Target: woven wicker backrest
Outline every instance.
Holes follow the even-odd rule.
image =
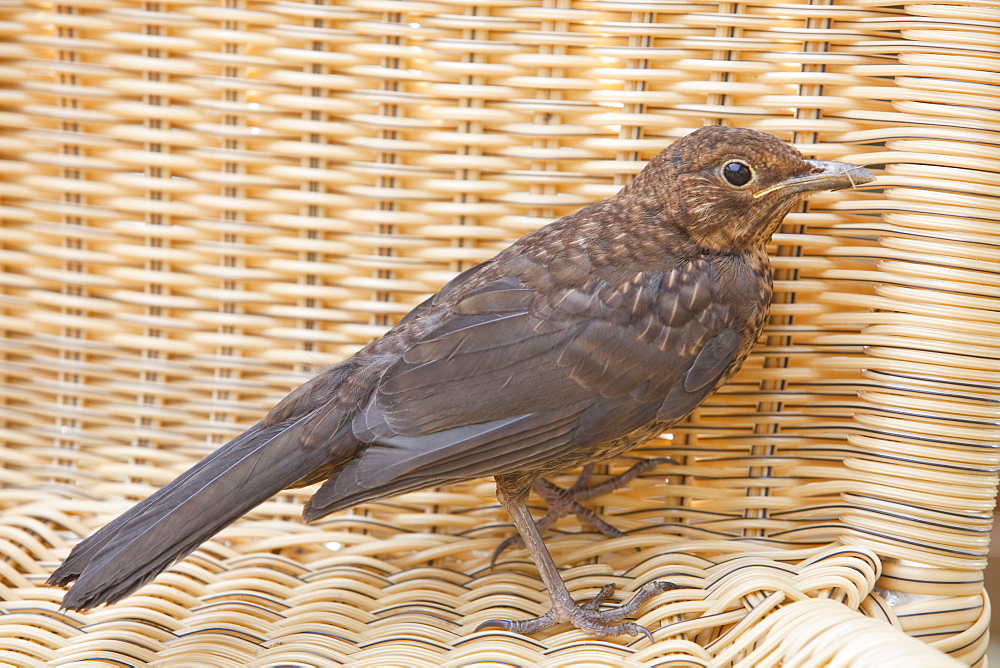
[[[139,2],[92,0],[62,4],[11,2],[0,6],[0,467],[0,663],[35,665],[461,665],[930,666],[980,662],[985,651],[990,610],[981,584],[996,488],[1000,370],[1000,115],[1000,16],[995,2],[892,3],[851,0],[835,4],[552,1]],[[657,639],[594,639],[566,626],[529,638],[474,627],[492,617],[522,618],[544,612],[549,601],[524,550],[512,550],[491,570],[489,554],[512,531],[487,479],[369,504],[307,527],[297,517],[310,489],[282,493],[120,604],[86,613],[58,611],[62,593],[42,583],[72,545],[253,422],[315,369],[359,349],[452,276],[555,217],[614,193],[657,151],[697,127],[718,122],[773,132],[813,157],[871,164],[885,188],[822,194],[790,216],[771,246],[777,293],[767,334],[741,372],[687,422],[637,453],[675,458],[597,505],[627,537],[609,540],[562,520],[548,542],[578,600],[612,580],[627,592],[659,577],[684,586],[646,603],[640,620]],[[624,458],[605,465],[602,474],[625,469]]]

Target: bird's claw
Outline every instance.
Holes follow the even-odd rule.
[[[584,610],[598,612],[603,602],[612,596],[616,588],[615,583],[609,583],[601,588],[601,590],[592,598],[581,606]]]
[[[543,533],[559,519],[565,516],[574,515],[585,525],[609,538],[623,537],[625,533],[606,522],[591,509],[579,503],[608,493],[626,485],[637,477],[664,463],[676,464],[676,461],[668,457],[643,459],[637,462],[624,472],[596,485],[588,485],[593,471],[593,465],[586,465],[573,485],[568,488],[562,488],[543,479],[536,481],[532,488],[547,504],[547,513],[535,522],[539,533]],[[499,556],[508,549],[517,546],[523,546],[523,540],[516,534],[502,541],[490,556],[490,568],[494,567]]]
[[[638,607],[657,594],[678,587],[672,583],[656,581],[645,585],[634,594],[630,600],[607,610],[600,610],[600,606],[615,592],[615,584],[605,585],[592,599],[582,604],[575,604],[567,609],[561,609],[557,604],[542,616],[526,620],[507,620],[493,619],[485,621],[475,628],[475,632],[494,627],[524,635],[531,635],[560,623],[570,623],[582,630],[599,637],[628,635],[633,636],[642,634],[651,642],[655,642],[652,633],[642,625],[629,621],[621,622],[624,618],[634,615]]]

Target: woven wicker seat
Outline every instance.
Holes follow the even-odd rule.
[[[0,3],[0,509],[0,665],[314,666],[914,666],[984,665],[990,609],[982,584],[997,485],[1000,366],[1000,115],[1000,15],[994,2],[759,4],[554,0],[541,3],[379,0],[195,3],[94,0],[69,4]],[[58,610],[63,591],[42,584],[71,546],[246,427],[317,368],[354,352],[454,275],[553,218],[612,194],[670,141],[704,124],[720,122],[772,132],[814,157],[872,165],[883,188],[822,194],[790,216],[772,244],[777,296],[767,334],[741,372],[679,428],[633,454],[674,458],[596,505],[626,537],[609,540],[562,519],[548,542],[578,600],[615,581],[621,596],[656,578],[683,585],[646,603],[639,619],[656,638],[595,639],[566,626],[530,638],[474,627],[490,617],[523,618],[544,612],[549,600],[524,549],[510,550],[491,569],[490,554],[512,531],[487,479],[383,500],[304,526],[298,514],[311,489],[283,492],[129,598],[85,614]],[[600,476],[624,470],[632,460],[623,457],[600,468]]]

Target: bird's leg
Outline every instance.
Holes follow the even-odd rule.
[[[527,508],[525,492],[510,496],[505,493],[502,476],[497,476],[498,496],[510,515],[537,567],[551,599],[553,607],[542,616],[532,619],[519,621],[501,620],[489,620],[479,625],[476,631],[489,627],[498,627],[513,632],[530,635],[560,623],[569,623],[597,637],[644,634],[653,642],[652,634],[644,627],[634,622],[622,621],[625,617],[632,616],[640,605],[656,594],[676,587],[671,583],[655,582],[644,585],[628,602],[606,610],[600,610],[600,606],[614,591],[613,583],[606,586],[591,600],[581,606],[573,600]]]
[[[586,526],[610,538],[623,537],[624,533],[599,517],[595,511],[585,506],[581,502],[609,493],[628,484],[637,477],[650,471],[662,463],[677,463],[672,458],[665,457],[644,459],[637,462],[624,472],[596,485],[588,485],[595,465],[587,464],[571,487],[562,488],[544,479],[538,479],[532,485],[532,490],[547,503],[547,513],[535,523],[539,533],[544,532],[562,517],[573,514]],[[520,535],[514,535],[501,542],[491,557],[491,567],[504,551],[513,546],[524,545]]]

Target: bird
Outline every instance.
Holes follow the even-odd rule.
[[[748,129],[710,124],[676,140],[657,155],[613,197],[591,204],[529,233],[488,260],[462,272],[403,317],[395,326],[348,358],[330,366],[283,398],[259,421],[156,492],[76,545],[47,581],[54,586],[73,585],[63,596],[62,608],[81,611],[123,599],[245,513],[284,489],[322,483],[304,506],[303,520],[310,522],[361,503],[486,476],[495,477],[497,495],[537,567],[553,605],[543,616],[524,620],[491,619],[480,625],[528,635],[565,622],[597,637],[652,634],[629,619],[644,602],[675,585],[658,581],[644,585],[624,604],[601,608],[614,586],[605,586],[593,600],[579,604],[572,598],[527,507],[529,490],[547,476],[615,457],[665,431],[686,416],[738,369],[762,334],[772,298],[772,280],[766,245],[787,214],[809,193],[853,187],[874,180],[872,172],[852,164],[806,159],[797,149],[772,135]]]

